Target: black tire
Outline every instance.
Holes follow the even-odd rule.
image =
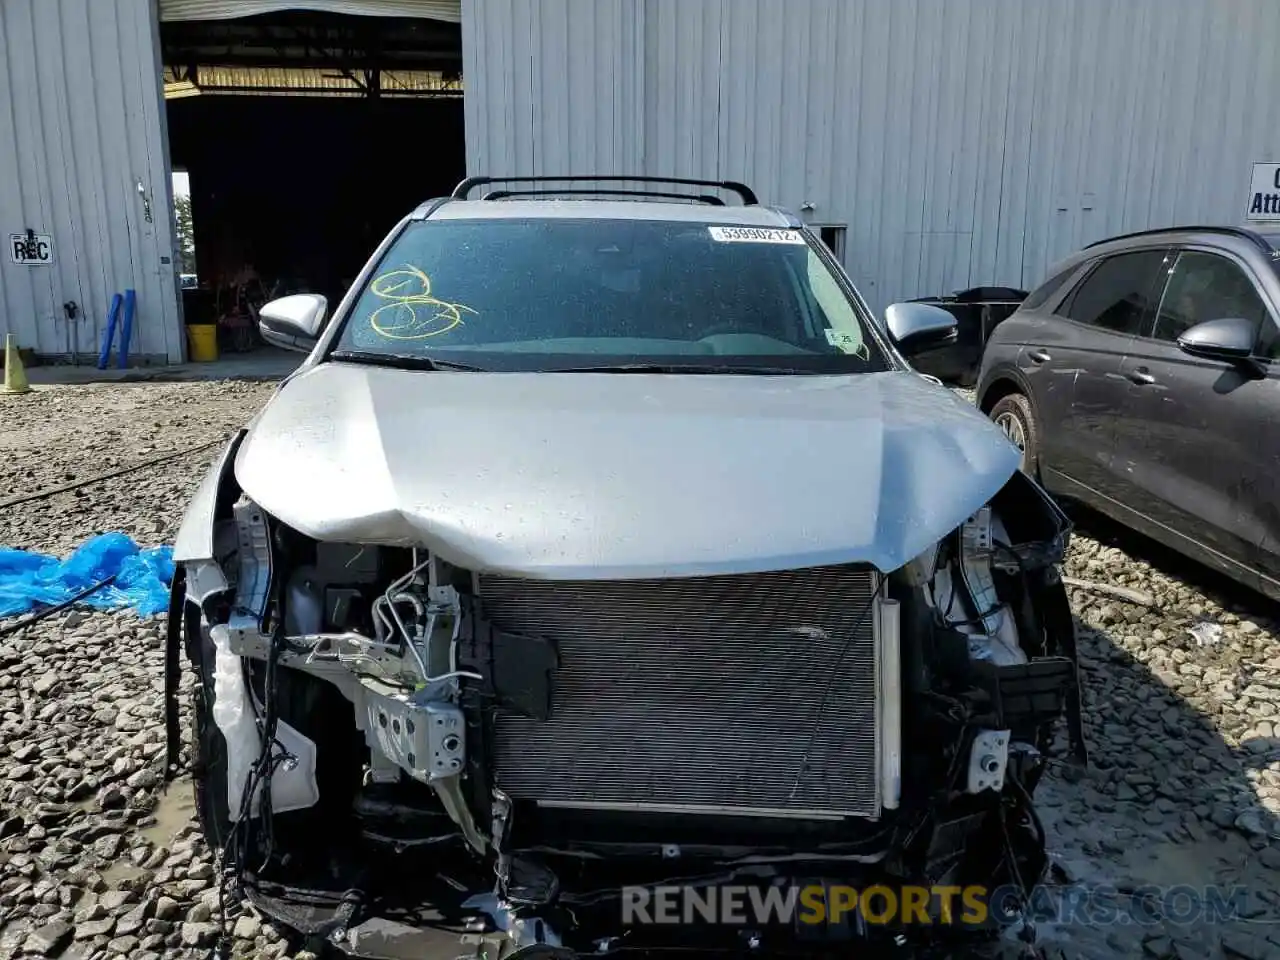
[[[1038,444],[1038,429],[1028,398],[1019,393],[1012,393],[1001,398],[988,413],[990,419],[1003,429],[1010,440],[1022,451],[1021,471],[1036,479],[1039,475]]]

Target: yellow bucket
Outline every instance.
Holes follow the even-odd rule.
[[[216,361],[219,356],[217,334],[218,329],[216,324],[188,324],[187,329],[189,348],[189,359],[193,362],[209,362]]]

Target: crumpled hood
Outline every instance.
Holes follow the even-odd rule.
[[[236,456],[236,477],[246,493],[282,522],[318,540],[422,546],[467,569],[553,579],[654,577],[748,572],[847,562],[869,562],[884,571],[895,570],[954,528],[998,491],[1017,468],[1019,455],[995,426],[949,390],[913,374],[896,372],[842,376],[790,376],[492,373],[399,370],[342,363],[321,363],[286,382],[258,417]]]

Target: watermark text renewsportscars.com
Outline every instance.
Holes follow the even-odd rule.
[[[815,885],[752,885],[623,887],[620,894],[623,924],[830,925],[858,922],[874,925],[953,925],[984,927],[1019,914],[1034,922],[1080,923],[1092,926],[1199,922],[1220,923],[1238,918],[1249,897],[1245,887],[1147,886],[1122,890],[1105,885],[1086,886],[1035,887],[1026,897],[1016,887],[871,885],[865,886]]]

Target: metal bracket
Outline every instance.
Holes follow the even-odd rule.
[[[467,842],[480,854],[486,853],[486,841],[477,828],[462,792],[460,775],[435,779],[431,785],[451,819],[460,827]]]
[[[456,775],[462,770],[465,762],[465,723],[461,710],[450,704],[432,701],[420,702],[376,681],[364,680],[361,684],[364,734],[370,747],[389,758],[413,777],[423,783]]]
[[[381,754],[415,779],[432,787],[450,816],[460,827],[468,844],[483,854],[487,843],[477,829],[462,794],[460,778],[466,759],[465,721],[461,710],[452,704],[424,699],[422,691],[410,697],[394,688],[363,678],[356,689],[358,721],[373,755]]]
[[[968,772],[967,793],[976,794],[989,789],[998,791],[1003,789],[1008,762],[1010,732],[1006,730],[978,730],[971,748]]]
[[[992,509],[989,505],[981,508],[961,526],[961,554],[960,573],[979,615],[984,614],[982,622],[988,635],[993,635],[999,630],[1004,614],[998,608],[999,600],[991,570],[991,561],[993,553]]]
[[[502,960],[571,960],[579,955],[564,945],[559,933],[547,920],[537,916],[517,916],[512,909],[512,905],[491,895],[482,895],[465,901],[464,907],[478,908],[488,916],[495,929],[489,932],[463,934],[462,943],[476,948],[476,956],[496,958]]]
[[[438,586],[432,585],[427,587],[427,602],[425,606],[425,621],[423,635],[425,649],[423,654],[430,672],[436,676],[453,671],[453,646],[457,637],[461,613],[461,606],[457,590],[451,586]],[[450,680],[448,689],[456,695],[456,680]]]
[[[371,751],[368,778],[370,782],[378,784],[386,784],[399,782],[401,775],[401,768],[387,756],[377,751]]]
[[[353,672],[346,664],[335,659],[315,657],[307,654],[284,650],[277,656],[280,665],[306,672],[334,684],[346,698],[355,702],[357,697],[358,680],[361,675]],[[228,625],[230,648],[237,656],[266,661],[270,650],[271,639],[263,634],[255,627]],[[328,639],[328,643],[338,643],[340,638],[336,635]],[[236,623],[237,617],[232,617],[231,624]]]
[[[260,631],[265,612],[272,571],[272,559],[269,535],[264,511],[257,504],[243,497],[233,508],[239,543],[239,570],[234,612],[229,622],[232,627],[252,627]]]
[[[186,573],[187,591],[188,599],[202,610],[205,601],[211,596],[226,591],[229,587],[226,577],[218,563],[212,559],[187,562],[183,565]]]
[[[879,595],[874,601],[875,635],[879,653],[877,713],[879,752],[878,762],[880,779],[879,800],[882,807],[890,810],[898,808],[901,797],[902,728],[901,654],[900,650],[901,618],[900,603],[896,600]]]

